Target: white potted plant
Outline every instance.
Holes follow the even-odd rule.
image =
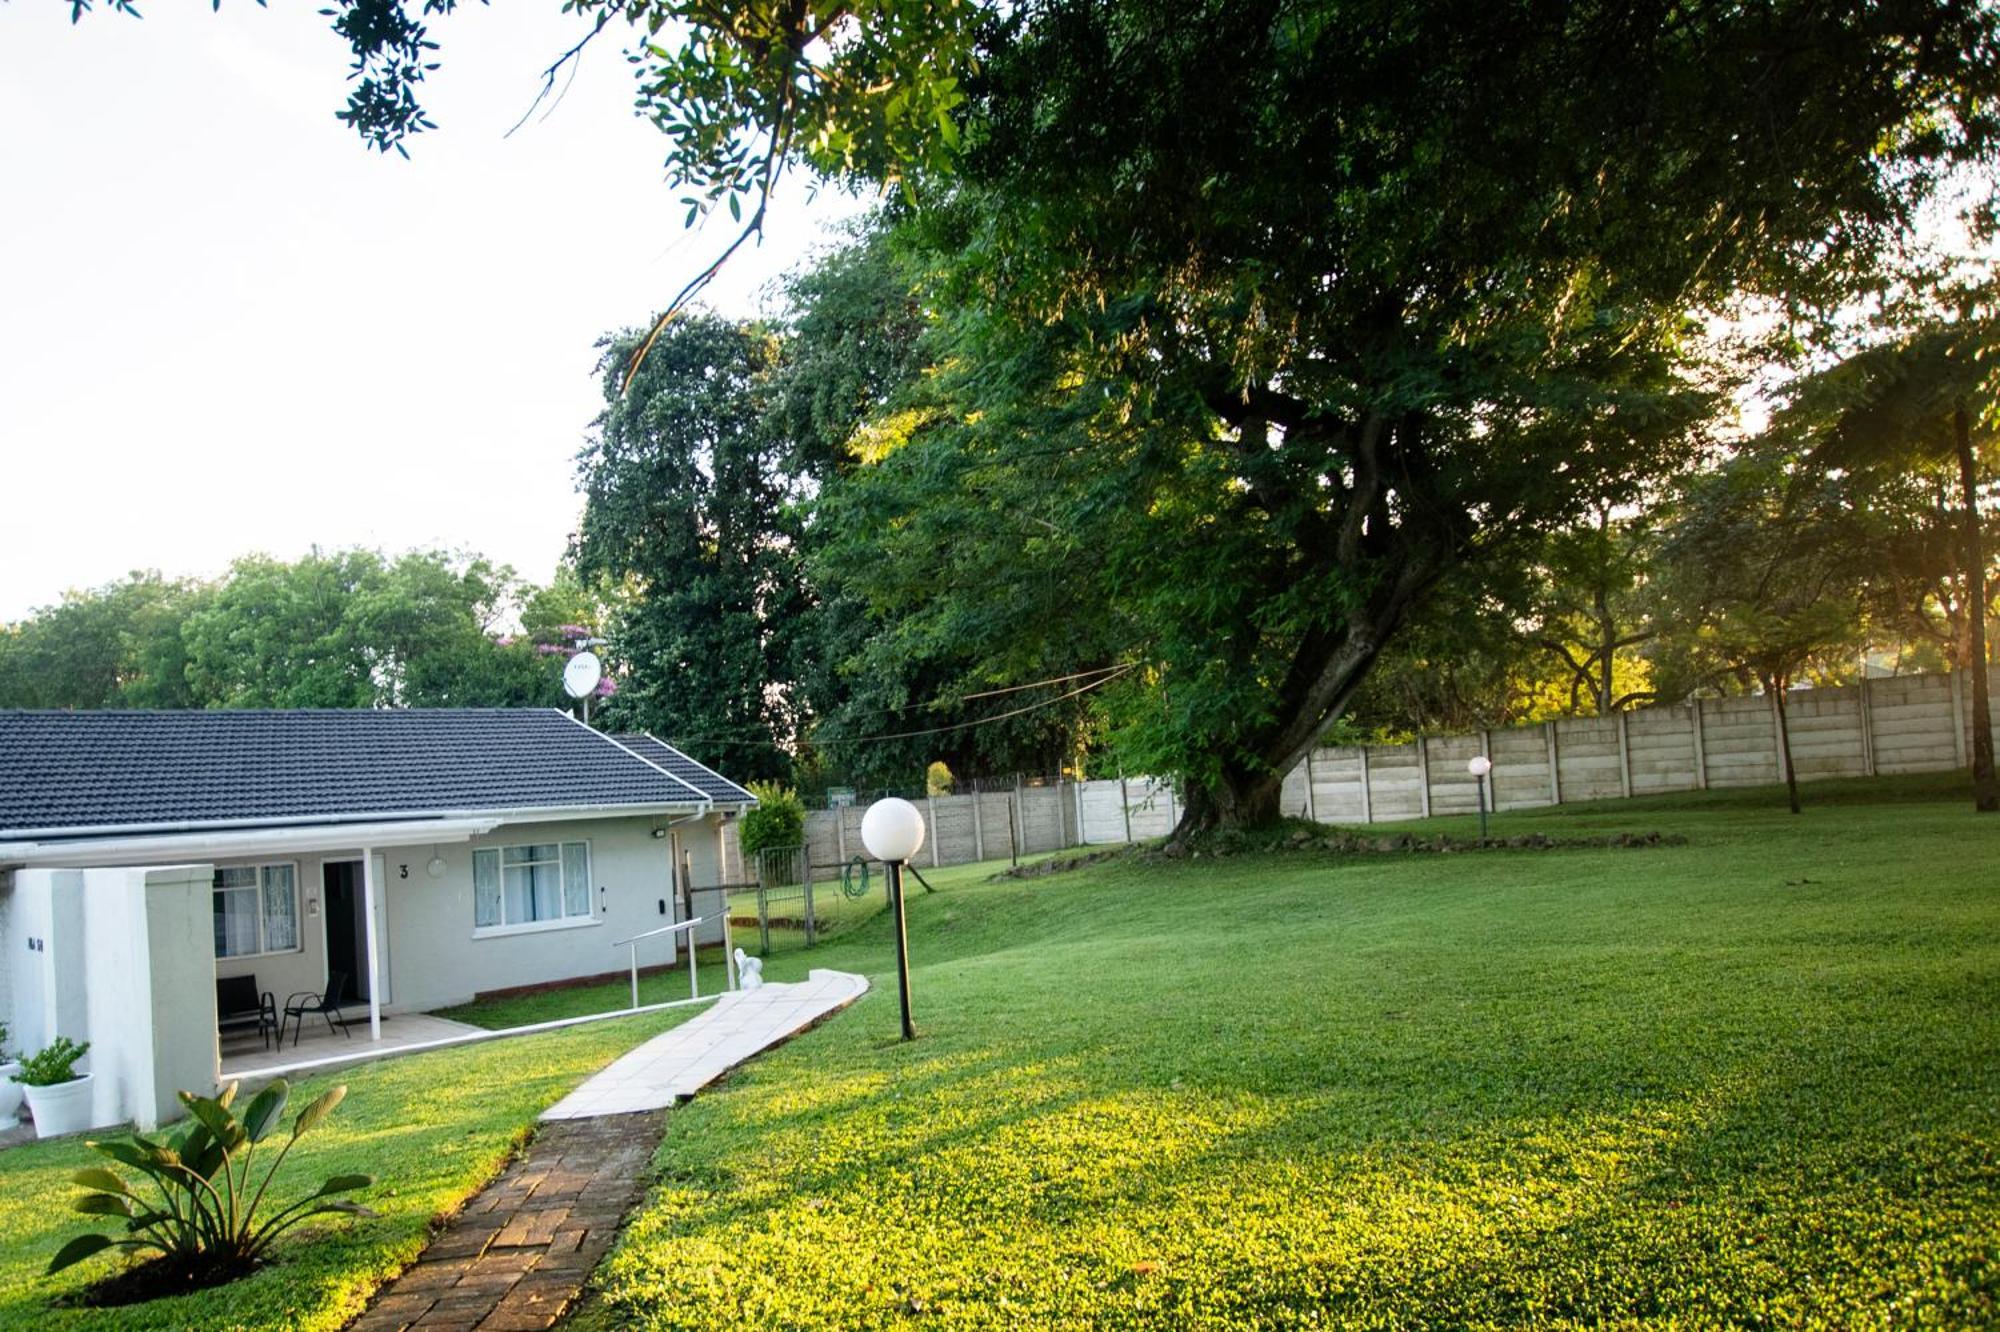
[[[80,1131],[92,1126],[92,1074],[76,1072],[75,1065],[89,1049],[88,1041],[80,1044],[59,1035],[49,1046],[22,1061],[19,1081],[25,1086],[27,1101],[39,1138]]]
[[[5,1051],[9,1033],[4,1023],[0,1023],[0,1130],[16,1127],[18,1123],[18,1115],[24,1096],[24,1089],[18,1080],[23,1068],[20,1063],[9,1058]]]

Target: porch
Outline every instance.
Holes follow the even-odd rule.
[[[332,1030],[316,1018],[311,1020],[295,1042],[290,1028],[282,1042],[268,1048],[256,1032],[225,1032],[220,1045],[220,1073],[223,1083],[239,1079],[262,1079],[305,1066],[321,1072],[348,1063],[358,1063],[438,1043],[456,1041],[488,1034],[483,1028],[427,1014],[401,1013],[379,1016],[380,1037],[371,1037],[369,1020],[364,1014]]]

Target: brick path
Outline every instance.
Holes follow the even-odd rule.
[[[868,988],[864,977],[814,969],[807,981],[726,992],[708,1011],[643,1043],[603,1069],[546,1112],[525,1156],[476,1196],[403,1274],[382,1288],[348,1332],[400,1332],[407,1327],[445,1332],[526,1332],[548,1328],[565,1312],[615,1240],[620,1224],[643,1196],[652,1156],[664,1134],[666,1108],[693,1095],[723,1073],[848,1006]]]
[[[529,1332],[550,1327],[574,1301],[588,1277],[611,1246],[626,1214],[641,1200],[652,1155],[664,1132],[665,1110],[548,1123],[530,1144],[526,1155],[477,1196],[402,1275],[382,1289],[365,1313],[351,1325],[352,1332],[399,1332],[407,1327],[446,1332]]]

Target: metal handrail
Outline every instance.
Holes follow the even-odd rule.
[[[705,917],[694,917],[687,920],[639,934],[626,939],[613,942],[610,946],[615,947],[628,945],[643,939],[691,927],[704,921]]]
[[[645,939],[694,927],[704,921],[705,917],[692,917],[687,920],[649,931],[615,942],[611,946],[630,946],[630,981],[631,1009],[639,1009],[637,943]],[[696,942],[690,933],[689,944],[690,999],[699,999],[696,954]]]

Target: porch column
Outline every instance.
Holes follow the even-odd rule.
[[[361,859],[363,873],[365,934],[366,938],[370,1039],[377,1042],[380,1038],[379,965],[378,886],[373,861],[374,853],[372,848],[363,848]]]

